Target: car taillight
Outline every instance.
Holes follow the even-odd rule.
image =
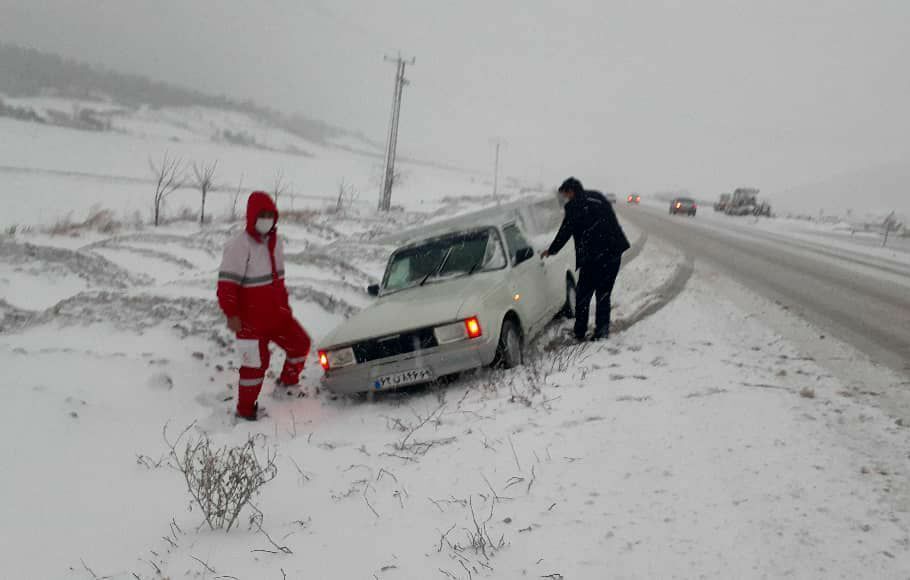
[[[465,327],[467,331],[468,337],[472,339],[482,336],[482,331],[481,326],[477,317],[472,317],[465,320]]]
[[[324,370],[329,370],[330,365],[329,364],[327,353],[323,351],[319,351],[319,361]]]

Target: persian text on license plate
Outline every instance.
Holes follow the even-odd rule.
[[[385,389],[394,388],[432,381],[434,377],[433,373],[429,369],[421,368],[391,374],[379,377],[374,382],[374,389]]]

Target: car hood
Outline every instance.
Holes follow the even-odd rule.
[[[459,311],[470,297],[482,297],[498,285],[501,279],[501,271],[483,273],[432,283],[400,291],[377,298],[376,302],[350,317],[338,326],[321,341],[320,347],[325,348],[354,343],[363,340],[453,321],[459,318]],[[474,313],[461,313],[463,317]]]

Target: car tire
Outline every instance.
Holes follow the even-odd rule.
[[[569,276],[566,277],[566,295],[565,302],[561,310],[557,313],[556,318],[559,319],[574,319],[575,315],[576,297],[576,286],[574,280]]]
[[[523,347],[521,333],[517,323],[511,319],[506,319],[503,323],[499,343],[496,350],[496,355],[492,365],[495,368],[510,369],[522,364],[523,360]]]

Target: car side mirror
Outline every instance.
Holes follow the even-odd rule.
[[[516,252],[516,265],[520,264],[526,261],[534,256],[535,252],[533,248],[529,247],[523,247]]]
[[[380,287],[379,284],[373,284],[368,286],[367,291],[370,296],[375,296],[373,297],[379,296]]]

